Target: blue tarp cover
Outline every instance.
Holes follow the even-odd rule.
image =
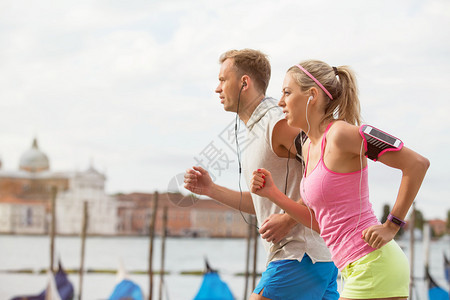
[[[434,287],[430,289],[429,290],[429,300],[449,300],[449,293],[439,287]]]
[[[193,300],[233,300],[234,298],[227,284],[220,279],[219,275],[215,272],[209,272],[204,275],[203,281],[201,286],[197,294]]]
[[[125,279],[118,284],[116,286],[113,292],[109,298],[109,300],[118,300],[122,299],[139,300],[143,300],[143,295],[140,287],[132,281]]]

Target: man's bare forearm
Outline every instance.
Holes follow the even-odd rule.
[[[217,201],[223,204],[240,211],[254,215],[255,213],[254,207],[250,192],[245,191],[241,193],[241,192],[229,189],[220,185],[214,184],[211,189],[207,196],[208,196]]]

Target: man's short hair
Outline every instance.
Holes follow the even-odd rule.
[[[257,89],[265,95],[270,80],[271,72],[271,67],[267,55],[266,55],[260,51],[251,49],[244,49],[240,50],[230,50],[221,55],[219,61],[222,64],[225,60],[229,59],[233,59],[236,70],[238,76],[248,75],[255,81],[255,85]]]

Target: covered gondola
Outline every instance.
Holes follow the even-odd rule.
[[[429,300],[449,300],[449,295],[448,291],[446,291],[436,283],[436,281],[431,277],[428,266],[425,269],[425,273],[426,279],[428,283],[428,292]]]
[[[119,300],[123,299],[136,300],[142,300],[144,299],[142,291],[139,285],[129,279],[122,260],[120,260],[119,267],[117,274],[116,281],[117,283],[113,291],[107,300]]]
[[[198,292],[194,299],[195,300],[233,300],[234,296],[226,283],[222,281],[217,271],[212,269],[209,265],[206,259],[205,260],[206,270],[204,274],[202,283]]]
[[[18,296],[11,299],[12,300],[72,300],[74,297],[74,289],[72,283],[70,282],[66,273],[62,267],[61,262],[59,262],[58,266],[58,270],[54,275],[52,272],[48,272],[48,277],[49,277],[47,286],[44,291],[37,295],[22,296]]]

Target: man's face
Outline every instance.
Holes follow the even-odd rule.
[[[233,59],[227,59],[222,63],[219,75],[219,84],[214,92],[218,93],[222,103],[225,111],[236,112],[237,110],[237,101],[240,87],[235,68],[233,66]]]

